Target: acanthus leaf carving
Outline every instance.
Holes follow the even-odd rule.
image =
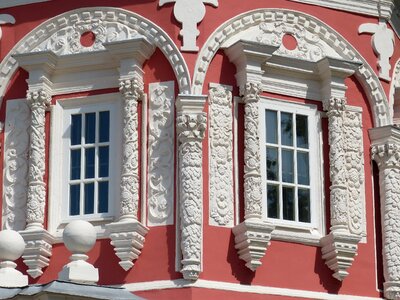
[[[210,89],[210,126],[209,130],[210,142],[210,214],[212,223],[223,226],[233,226],[233,203],[234,199],[233,192],[233,172],[232,135],[232,92],[226,87],[218,85]]]
[[[170,173],[174,168],[174,108],[173,104],[174,94],[174,82],[165,82],[150,84],[149,88],[150,92],[149,113],[148,163],[148,215],[150,225],[169,224],[173,224],[173,214],[174,176]]]

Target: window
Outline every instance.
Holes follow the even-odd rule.
[[[320,156],[320,128],[319,115],[316,106],[267,99],[263,99],[261,103],[261,113],[260,118],[262,131],[260,143],[261,147],[262,167],[264,189],[265,217],[277,225],[277,232],[291,228],[303,229],[304,233],[316,231],[321,231],[323,221],[321,216],[322,192],[322,166]]]
[[[53,109],[52,113],[50,178],[51,182],[50,191],[51,202],[49,227],[54,231],[61,229],[69,222],[74,219],[84,219],[100,225],[112,221],[115,214],[118,210],[120,167],[120,133],[121,129],[120,116],[120,94],[105,94],[97,96],[59,100]]]

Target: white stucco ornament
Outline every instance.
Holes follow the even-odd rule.
[[[65,228],[63,234],[63,240],[66,247],[72,254],[70,258],[70,262],[64,266],[62,270],[59,274],[59,279],[62,280],[83,283],[95,283],[99,280],[98,269],[86,261],[88,257],[85,253],[92,249],[96,240],[96,232],[93,226],[88,221],[76,220],[68,224]]]
[[[394,52],[394,43],[395,43],[393,31],[387,27],[386,21],[381,19],[378,24],[369,23],[361,24],[358,30],[359,33],[369,33],[373,34],[372,39],[372,45],[374,52],[378,55],[379,77],[385,80],[390,81],[390,77],[389,73],[391,66],[389,60]]]
[[[183,37],[183,45],[181,48],[182,51],[198,51],[199,49],[196,44],[196,39],[199,34],[199,30],[197,28],[197,23],[201,22],[205,15],[206,10],[204,4],[210,4],[214,6],[214,7],[218,7],[218,0],[160,0],[158,5],[162,6],[167,3],[175,2],[174,11],[174,15],[177,21],[182,22],[182,29],[179,34]]]
[[[11,230],[4,230],[0,232],[0,287],[22,287],[28,285],[28,277],[15,269],[17,265],[13,261],[21,257],[24,251],[25,247],[25,243],[22,237],[18,232]]]
[[[12,15],[6,14],[0,14],[0,25],[7,24],[15,24],[15,19]],[[0,40],[2,37],[2,31],[0,26]]]

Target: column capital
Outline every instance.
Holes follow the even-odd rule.
[[[189,113],[179,112],[176,120],[177,124],[177,131],[179,140],[181,141],[185,139],[194,139],[201,140],[204,138],[207,125],[207,115],[205,112],[193,113]]]
[[[331,98],[326,98],[322,101],[323,105],[323,110],[327,111],[328,113],[333,112],[337,112],[344,111],[346,107],[347,103],[347,99],[344,97],[329,97]]]
[[[256,102],[259,100],[259,96],[262,91],[262,85],[260,82],[252,81],[248,81],[240,87],[240,94],[243,96],[245,104],[247,102]]]
[[[50,105],[51,101],[51,94],[49,90],[45,88],[39,88],[41,89],[29,90],[27,91],[27,95],[26,97],[29,104],[31,108],[36,107],[47,107]]]
[[[131,78],[121,78],[119,82],[119,90],[126,100],[135,100],[139,101],[142,98],[144,94],[144,87],[142,79],[138,76],[135,76]]]

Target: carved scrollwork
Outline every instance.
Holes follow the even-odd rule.
[[[193,114],[179,113],[177,119],[177,125],[178,137],[180,141],[184,141],[186,139],[203,139],[205,134],[206,124],[206,113],[199,113]]]
[[[210,200],[211,204],[210,215],[215,224],[222,225],[233,225],[233,183],[232,132],[232,93],[225,87],[219,85],[210,89],[210,130]]]
[[[137,104],[143,94],[143,85],[141,79],[137,78],[120,80],[120,90],[123,100],[123,109],[122,148],[122,165],[121,172],[120,195],[120,214],[122,218],[127,217],[136,219],[138,210],[139,185],[138,162],[138,125]]]

